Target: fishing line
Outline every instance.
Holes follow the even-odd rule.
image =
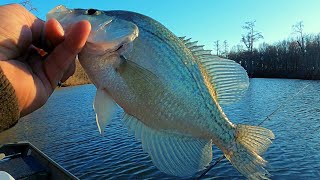
[[[275,113],[286,105],[287,105],[287,102],[292,100],[293,99],[305,89],[311,84],[308,84],[301,89],[295,94],[282,103],[282,104],[269,115],[262,121],[257,125],[259,126],[265,122],[265,121],[269,119],[270,121],[270,117],[274,115]]]
[[[311,84],[308,84],[302,88],[295,94],[289,98],[285,101],[282,101],[284,102],[277,107],[279,108],[277,108],[262,121],[257,125],[259,126],[265,122],[266,120],[270,120],[271,115],[272,116],[278,111],[282,108],[286,106],[284,105],[287,105],[287,102],[293,99],[305,89]],[[195,179],[198,180],[202,178],[215,166],[225,158],[225,157],[223,154],[219,159],[215,161],[215,163],[211,165],[197,178]]]

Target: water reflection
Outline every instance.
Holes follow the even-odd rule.
[[[160,172],[154,167],[149,157],[142,150],[141,146],[122,124],[119,112],[110,125],[107,127],[105,136],[100,136],[96,127],[94,113],[92,109],[92,102],[95,92],[95,87],[91,85],[78,86],[80,87],[64,88],[57,90],[44,107],[25,117],[13,128],[0,134],[0,143],[27,140],[34,144],[67,169],[81,179],[95,179],[99,178],[118,179],[171,179],[176,178]],[[273,175],[271,179],[317,179],[320,175],[320,99],[319,95],[320,81],[314,81],[271,79],[251,79],[251,85],[246,97],[240,102],[224,107],[226,113],[232,122],[237,123],[258,124],[285,102],[285,107],[276,112],[270,119],[264,122],[263,126],[273,130],[276,138],[270,148],[264,156],[269,162],[267,169]],[[220,179],[245,179],[224,159],[204,177],[209,180],[213,177]],[[213,148],[214,161],[220,157],[221,153],[217,148]],[[306,85],[309,86],[293,99],[289,99]]]

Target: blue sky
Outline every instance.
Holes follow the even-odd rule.
[[[114,10],[116,9],[134,11],[147,15],[159,21],[167,27],[178,36],[187,36],[199,41],[199,44],[204,44],[206,49],[213,49],[213,42],[217,40],[223,41],[227,40],[229,44],[230,48],[235,45],[240,44],[241,34],[245,33],[242,27],[246,21],[256,20],[256,29],[262,32],[264,39],[258,42],[260,43],[264,42],[271,43],[291,37],[293,37],[292,32],[292,25],[299,21],[304,21],[304,31],[307,33],[320,33],[320,0],[241,0],[152,0],[77,0],[79,1],[65,0],[48,1],[42,0],[30,0],[39,12],[34,12],[40,19],[45,19],[45,14],[55,6],[62,4],[70,8],[94,8],[102,10]],[[21,2],[21,0],[0,0],[0,4],[13,3]]]

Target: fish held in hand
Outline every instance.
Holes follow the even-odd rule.
[[[230,121],[222,110],[221,105],[236,102],[244,95],[249,85],[249,81],[246,71],[237,63],[228,59],[219,58],[189,39],[178,37],[161,24],[149,17],[137,13],[125,11],[105,11],[77,9],[68,9],[60,5],[47,14],[47,18],[56,18],[66,30],[74,22],[81,20],[91,21],[92,29],[86,45],[79,55],[79,61],[91,80],[97,88],[97,93],[93,103],[99,130],[102,133],[114,114],[118,105],[124,109],[123,121],[142,143],[142,147],[150,156],[156,167],[165,173],[177,176],[189,176],[205,168],[212,160],[212,143],[221,149],[226,157],[239,172],[250,179],[258,179],[267,178],[268,173],[265,168],[266,162],[261,156],[268,148],[275,136],[270,130],[257,126],[234,124]]]

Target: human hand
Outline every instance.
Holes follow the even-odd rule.
[[[91,29],[91,24],[87,21],[81,21],[75,24],[65,33],[57,20],[51,19],[45,22],[37,18],[22,6],[17,4],[0,6],[0,66],[7,78],[11,83],[16,93],[19,104],[20,115],[21,117],[34,111],[42,106],[53,92],[59,81],[63,82],[75,72],[75,57],[81,50],[85,44]],[[44,34],[44,40],[50,44],[52,51],[45,56],[40,55],[34,46],[41,48],[45,48],[41,40],[41,34]]]

